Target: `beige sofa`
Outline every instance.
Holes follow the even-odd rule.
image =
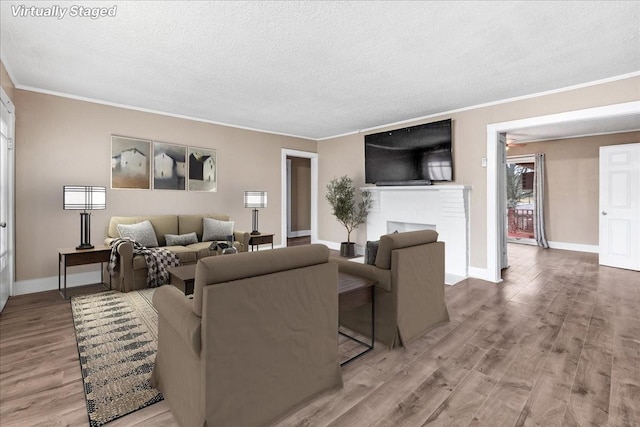
[[[162,392],[180,426],[261,426],[277,420],[290,410],[322,392],[342,386],[338,342],[338,276],[336,264],[328,262],[329,250],[323,245],[316,244],[201,259],[197,262],[193,301],[173,286],[163,286],[154,291],[153,302],[158,312],[158,348],[151,383]]]
[[[205,257],[216,255],[216,251],[209,250],[212,241],[202,241],[203,233],[203,218],[211,218],[223,221],[229,221],[229,216],[221,214],[212,214],[210,215],[164,215],[142,216],[118,216],[110,218],[105,244],[109,245],[120,236],[117,228],[118,224],[136,224],[148,220],[153,227],[159,246],[164,248],[176,254],[181,265],[192,264]],[[125,292],[146,287],[147,266],[143,255],[133,255],[133,245],[129,244],[118,245],[119,260],[116,275],[111,278],[114,289]],[[183,245],[166,246],[165,234],[179,235],[196,232],[198,242],[182,246]],[[233,234],[235,241],[234,245],[240,253],[248,251],[250,235],[248,232],[234,230]]]
[[[390,347],[407,345],[441,323],[449,321],[449,316],[445,301],[444,289],[445,271],[444,243],[437,241],[438,233],[431,229],[411,232],[389,234],[381,236],[374,265],[364,264],[336,257],[330,259],[338,264],[340,271],[376,280],[375,309],[375,339]],[[367,306],[346,312],[340,312],[340,323],[366,336],[370,336],[370,310]]]

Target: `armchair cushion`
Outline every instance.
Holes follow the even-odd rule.
[[[146,220],[141,222],[133,224],[118,224],[117,227],[119,235],[124,238],[127,237],[149,248],[158,247],[158,241],[153,227],[150,221]]]
[[[202,241],[222,241],[227,240],[227,236],[232,236],[233,234],[234,221],[221,221],[216,219],[210,218],[203,218],[203,230]]]

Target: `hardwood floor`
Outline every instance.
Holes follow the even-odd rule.
[[[505,281],[497,285],[472,278],[445,289],[451,322],[430,332],[408,347],[389,350],[378,344],[374,351],[343,367],[344,389],[321,396],[279,422],[282,426],[425,426],[430,425],[493,426],[639,426],[640,420],[640,273],[598,266],[597,255],[554,250],[511,244],[509,248],[511,266],[504,274]],[[81,376],[69,303],[62,301],[56,291],[11,298],[0,316],[0,426],[88,426]],[[108,426],[176,426],[165,401],[112,422]]]

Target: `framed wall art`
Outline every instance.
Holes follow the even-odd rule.
[[[217,163],[215,150],[191,147],[188,147],[188,187],[189,191],[202,191],[213,192],[217,191]]]
[[[154,141],[153,146],[153,189],[178,190],[186,190],[186,178],[187,166],[186,162],[187,154],[187,147],[178,145]]]
[[[111,189],[151,189],[151,141],[111,135]]]

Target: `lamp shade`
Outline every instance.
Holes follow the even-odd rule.
[[[267,191],[244,191],[244,208],[267,208]]]
[[[98,186],[84,186],[68,185],[63,187],[63,210],[91,210],[106,209],[106,188]]]

